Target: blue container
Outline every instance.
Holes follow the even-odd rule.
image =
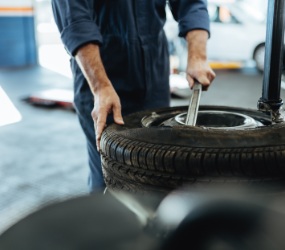
[[[10,16],[0,15],[0,67],[19,67],[35,65],[37,64],[37,49],[35,35],[35,31],[34,16]]]

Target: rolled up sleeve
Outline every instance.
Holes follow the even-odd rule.
[[[199,29],[206,30],[210,37],[210,30],[209,17],[207,8],[207,4],[205,0],[170,0],[169,2],[172,13],[179,25],[179,36],[181,37],[185,37],[187,33],[188,32],[192,30]]]
[[[68,53],[73,56],[77,53],[76,52],[82,45],[93,42],[93,43],[102,44],[102,36],[100,30],[95,21],[93,1],[91,0],[82,0],[78,1],[62,0],[52,0],[52,5],[53,13],[55,21],[60,33],[62,41]]]

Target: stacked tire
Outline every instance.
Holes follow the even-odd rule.
[[[140,112],[124,117],[125,126],[113,124],[106,128],[101,138],[101,155],[104,177],[108,188],[115,190],[121,190],[135,192],[167,192],[186,186],[191,186],[195,188],[229,184],[261,187],[274,192],[283,190],[285,171],[285,123],[272,124],[268,115],[255,110],[232,107],[214,106],[200,106],[199,110],[218,110],[234,112],[250,116],[264,125],[253,128],[239,129],[216,129],[208,127],[179,125],[175,126],[160,126],[155,120],[150,126],[145,126],[142,121],[147,117],[158,117],[162,119],[166,119],[187,111],[188,106],[181,106]]]

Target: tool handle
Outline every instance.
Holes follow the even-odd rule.
[[[200,98],[201,96],[202,86],[199,82],[195,81],[194,84],[192,94],[190,100],[185,124],[191,126],[195,126],[196,124],[197,117],[198,113]]]

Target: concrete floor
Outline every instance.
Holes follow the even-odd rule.
[[[25,215],[47,204],[87,193],[87,177],[88,173],[87,158],[84,135],[81,131],[76,115],[73,111],[60,108],[45,108],[31,105],[23,101],[24,98],[38,91],[56,88],[71,90],[72,86],[71,79],[40,67],[14,70],[0,70],[0,85],[12,101],[21,114],[22,118],[20,122],[0,127],[0,198],[0,232],[4,230]],[[201,104],[237,106],[256,109],[256,103],[261,96],[262,84],[262,76],[252,69],[230,71],[216,71],[217,76],[211,88],[201,96]],[[188,105],[189,99],[172,98],[171,106]],[[281,96],[284,101],[285,91],[281,90]]]

